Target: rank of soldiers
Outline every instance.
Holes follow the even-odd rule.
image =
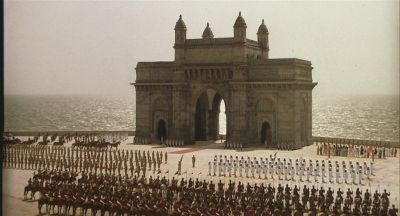
[[[292,187],[280,185],[276,186],[260,184],[244,184],[239,181],[237,185],[232,180],[226,185],[220,181],[216,184],[212,181],[182,178],[180,181],[174,178],[170,180],[164,177],[147,177],[141,176],[125,177],[108,174],[89,174],[85,172],[42,170],[29,179],[24,191],[25,199],[29,193],[34,194],[39,191],[38,208],[39,214],[42,214],[43,205],[47,214],[71,214],[75,215],[79,212],[83,215],[87,215],[89,211],[94,216],[98,212],[102,215],[150,215],[229,215],[237,216],[248,215],[388,215],[392,216],[397,215],[398,211],[394,205],[390,208],[389,193],[385,189],[383,192],[377,191],[372,195],[369,190],[361,191],[358,187],[354,192],[349,188],[346,192],[339,189],[308,187],[304,185],[302,189],[296,185]]]
[[[366,162],[362,163],[349,161],[347,165],[345,161],[341,163],[338,161],[324,160],[320,161],[311,159],[307,161],[301,158],[296,160],[276,157],[276,153],[275,155],[269,155],[269,157],[261,158],[254,157],[253,159],[249,157],[240,156],[214,155],[213,161],[208,161],[208,176],[227,176],[266,179],[270,178],[272,179],[285,180],[315,182],[320,182],[324,183],[329,182],[344,183],[349,184],[362,185],[364,180],[371,180],[371,176],[374,175],[374,162]]]
[[[93,148],[74,148],[62,146],[18,145],[3,145],[2,157],[3,167],[9,168],[30,169],[49,169],[91,172],[96,173],[108,173],[113,174],[122,172],[126,175],[142,174],[146,176],[146,171],[161,172],[160,169],[164,159],[166,165],[168,158],[168,153],[159,151],[124,150],[105,149]]]

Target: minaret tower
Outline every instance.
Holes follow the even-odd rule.
[[[174,44],[175,52],[175,62],[178,63],[178,64],[183,62],[184,60],[184,47],[186,40],[186,33],[187,29],[185,24],[183,20],[182,19],[182,15],[180,15],[178,21],[177,21],[174,29],[175,31],[175,46]]]
[[[268,59],[269,57],[269,48],[268,35],[269,33],[267,28],[264,22],[264,18],[262,21],[262,23],[259,27],[257,33],[257,37],[259,45],[262,51],[262,59]]]
[[[182,15],[180,15],[178,21],[177,21],[174,29],[175,31],[175,44],[184,44],[186,40],[186,33],[187,29],[185,24],[183,20],[182,19]]]
[[[236,20],[233,27],[234,27],[234,40],[237,41],[245,42],[246,40],[246,30],[247,26],[245,21],[241,15],[241,12],[239,12],[239,15]]]

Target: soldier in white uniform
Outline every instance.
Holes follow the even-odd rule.
[[[222,159],[221,159],[218,164],[218,176],[221,176],[222,170]]]
[[[318,182],[319,171],[318,168],[315,168],[314,171],[314,182]]]
[[[309,167],[305,168],[307,169],[307,173],[306,180],[308,182],[310,182],[310,178],[309,180],[311,173],[311,168]]]
[[[340,181],[340,172],[338,164],[336,167],[335,175],[336,179],[336,183],[338,183],[339,185]]]
[[[367,170],[367,164],[364,160],[363,167],[363,173],[366,174]]]
[[[343,170],[343,176],[346,184],[348,184],[348,172],[345,166],[342,170]]]
[[[367,179],[370,180],[370,169],[371,168],[367,167]]]
[[[287,182],[288,178],[287,179],[289,172],[288,166],[284,166],[284,178]]]
[[[295,170],[293,166],[290,171],[291,175],[291,180],[294,181],[295,181]]]
[[[213,175],[216,176],[217,167],[217,163],[215,160],[213,163]]]
[[[245,164],[245,170],[246,178],[248,178],[249,166],[249,165],[246,161]]]
[[[361,166],[358,172],[358,175],[359,185],[362,185],[363,173],[361,169]]]
[[[274,179],[274,175],[273,177],[274,173],[274,167],[272,162],[269,162],[269,174],[270,174],[272,179]]]
[[[261,179],[262,167],[262,165],[260,164],[258,164],[258,171],[259,179]]]
[[[226,174],[227,162],[226,162],[222,163],[223,176],[226,176]]]
[[[268,179],[267,175],[268,177],[268,161],[267,161],[263,163],[263,169],[264,179]]]
[[[227,167],[228,176],[231,177],[232,165],[232,160],[228,160]]]
[[[325,183],[326,172],[324,164],[323,163],[321,172],[322,174],[322,183]]]
[[[328,178],[330,183],[333,183],[333,174],[332,167],[330,164],[328,172]]]
[[[354,168],[351,172],[352,183],[355,184],[356,184],[355,179],[356,181],[356,174]]]
[[[252,177],[253,178],[254,178],[255,166],[253,163],[254,162],[251,162],[251,166],[250,166]]]
[[[301,163],[300,165],[299,170],[299,178],[300,182],[303,182],[303,179],[302,178],[304,174],[304,167]]]

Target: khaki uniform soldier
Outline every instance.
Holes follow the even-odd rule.
[[[233,163],[233,171],[234,177],[238,176],[236,175],[237,171],[237,161],[236,159]]]
[[[192,157],[192,167],[195,168],[195,163],[196,159],[194,155]]]

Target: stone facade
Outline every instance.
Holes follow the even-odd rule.
[[[187,144],[193,143],[197,140],[213,140],[218,139],[218,124],[220,102],[224,100],[226,108],[227,140],[233,142],[240,142],[249,146],[261,146],[274,147],[279,143],[289,144],[295,149],[312,143],[312,90],[317,83],[312,81],[312,67],[310,61],[291,58],[283,59],[269,59],[268,30],[263,21],[257,32],[257,42],[246,38],[246,24],[240,13],[234,24],[234,37],[226,38],[215,38],[208,23],[204,31],[201,39],[186,39],[186,26],[180,15],[175,27],[175,61],[165,62],[138,62],[136,69],[137,78],[134,84],[136,91],[136,135],[151,138],[176,139],[183,140]]]

